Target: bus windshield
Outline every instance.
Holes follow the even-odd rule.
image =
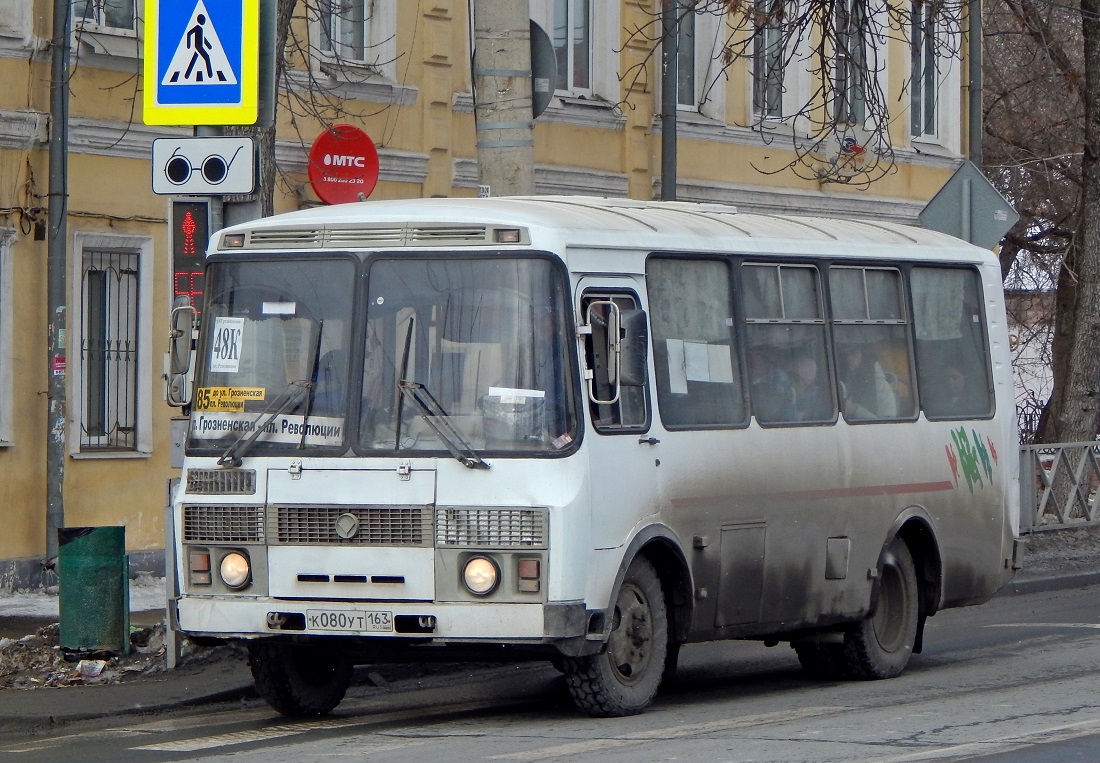
[[[189,448],[217,448],[230,463],[249,452],[264,449],[341,447],[347,440],[349,362],[356,269],[353,259],[308,259],[211,263],[207,279],[208,298],[202,319],[202,329]]]
[[[451,455],[470,467],[484,467],[480,453],[559,453],[577,439],[577,425],[569,350],[572,337],[563,278],[549,259],[459,259],[381,258],[370,264],[366,312],[356,310],[356,267],[353,259],[280,259],[212,263],[209,269],[189,449],[219,456],[221,465],[238,465],[244,456],[304,449],[357,449],[372,452],[428,451]]]
[[[576,439],[576,417],[569,369],[573,332],[568,328],[564,282],[550,260],[534,258],[434,259],[407,258],[374,260],[370,270],[360,424],[360,445],[363,449],[394,451],[447,451],[463,462],[470,452],[556,452],[565,448]]]

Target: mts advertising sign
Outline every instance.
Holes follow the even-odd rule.
[[[377,182],[379,170],[378,154],[371,138],[359,128],[345,124],[338,124],[325,131],[314,141],[309,154],[308,176],[313,189],[321,200],[329,205],[365,200],[373,191]]]

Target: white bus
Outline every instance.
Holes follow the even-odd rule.
[[[562,670],[578,708],[597,717],[639,713],[650,704],[684,643],[731,638],[790,643],[808,676],[870,679],[896,676],[920,648],[925,620],[942,608],[986,602],[1014,573],[1019,507],[1014,401],[1000,268],[993,254],[937,233],[893,224],[736,213],[731,207],[570,197],[378,201],[327,207],[252,221],[215,234],[209,254],[195,365],[188,368],[188,309],[178,310],[174,371],[195,373],[186,461],[174,502],[175,628],[192,637],[246,641],[259,693],[284,715],[321,715],[341,702],[355,663],[497,655],[550,659]]]

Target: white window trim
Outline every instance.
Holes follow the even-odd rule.
[[[590,0],[592,31],[591,88],[586,90],[557,91],[557,96],[564,104],[573,98],[599,98],[615,104],[621,101],[621,85],[618,79],[619,56],[618,51],[622,45],[620,37],[620,3],[616,0]],[[553,0],[531,0],[530,7],[531,18],[549,32],[551,28],[553,5]]]
[[[310,32],[310,44],[316,56],[316,65],[322,73],[345,82],[363,82],[376,75],[393,84],[397,79],[397,64],[398,50],[396,38],[397,25],[396,12],[396,0],[373,0],[375,8],[373,13],[363,21],[366,29],[365,54],[368,58],[364,60],[344,58],[330,52],[321,50],[321,29],[320,20],[316,18],[312,20]],[[372,0],[359,0],[367,4]]]
[[[952,56],[937,56],[938,78],[937,82],[936,117],[936,136],[928,135],[913,136],[911,128],[909,91],[905,92],[905,118],[911,145],[923,149],[927,147],[939,147],[954,155],[961,155],[961,60]],[[944,25],[939,23],[936,33],[943,49],[957,49],[961,40],[951,45],[950,32],[943,29]],[[907,83],[913,75],[911,56],[906,56]]]
[[[85,458],[111,458],[146,457],[152,453],[152,398],[162,399],[154,390],[152,374],[152,355],[154,246],[152,237],[118,235],[90,232],[75,232],[73,238],[73,255],[70,265],[68,318],[66,350],[68,376],[66,394],[69,402],[68,451],[71,456]],[[138,254],[138,365],[136,382],[137,398],[135,446],[131,451],[80,450],[83,380],[80,353],[80,317],[83,313],[82,279],[84,252],[89,249],[133,252]]]
[[[16,239],[17,233],[16,229],[0,228],[0,291],[3,295],[0,299],[0,447],[9,446],[14,443],[13,411],[14,385],[12,338],[13,309],[12,252],[12,244]]]
[[[781,98],[782,117],[761,119],[755,109],[754,100],[755,82],[753,60],[755,53],[755,41],[750,45],[751,55],[745,59],[744,76],[746,99],[744,106],[744,116],[746,123],[753,126],[754,131],[768,133],[778,129],[783,136],[788,135],[792,127],[797,134],[804,135],[814,131],[814,121],[805,115],[796,116],[795,112],[802,108],[808,100],[811,86],[807,60],[814,41],[805,38],[795,49],[784,53],[790,62],[783,73],[783,92]],[[792,16],[801,12],[800,3],[796,2]]]

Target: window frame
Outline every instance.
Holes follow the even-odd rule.
[[[120,236],[100,233],[78,232],[73,235],[74,255],[71,262],[69,297],[69,339],[66,350],[68,374],[67,395],[70,402],[69,453],[75,457],[148,457],[152,452],[152,342],[153,312],[152,308],[154,249],[152,237]],[[137,271],[135,289],[137,303],[135,317],[134,418],[133,444],[125,447],[89,444],[83,430],[85,419],[86,364],[81,355],[83,344],[83,317],[87,308],[84,290],[85,261],[90,253],[103,252],[135,256]]]
[[[3,391],[0,395],[0,447],[10,446],[14,443],[13,410],[13,399],[16,393],[12,363],[13,353],[13,310],[14,293],[12,276],[13,264],[13,246],[18,234],[16,229],[0,227],[0,294],[4,295],[0,300],[0,387]]]

